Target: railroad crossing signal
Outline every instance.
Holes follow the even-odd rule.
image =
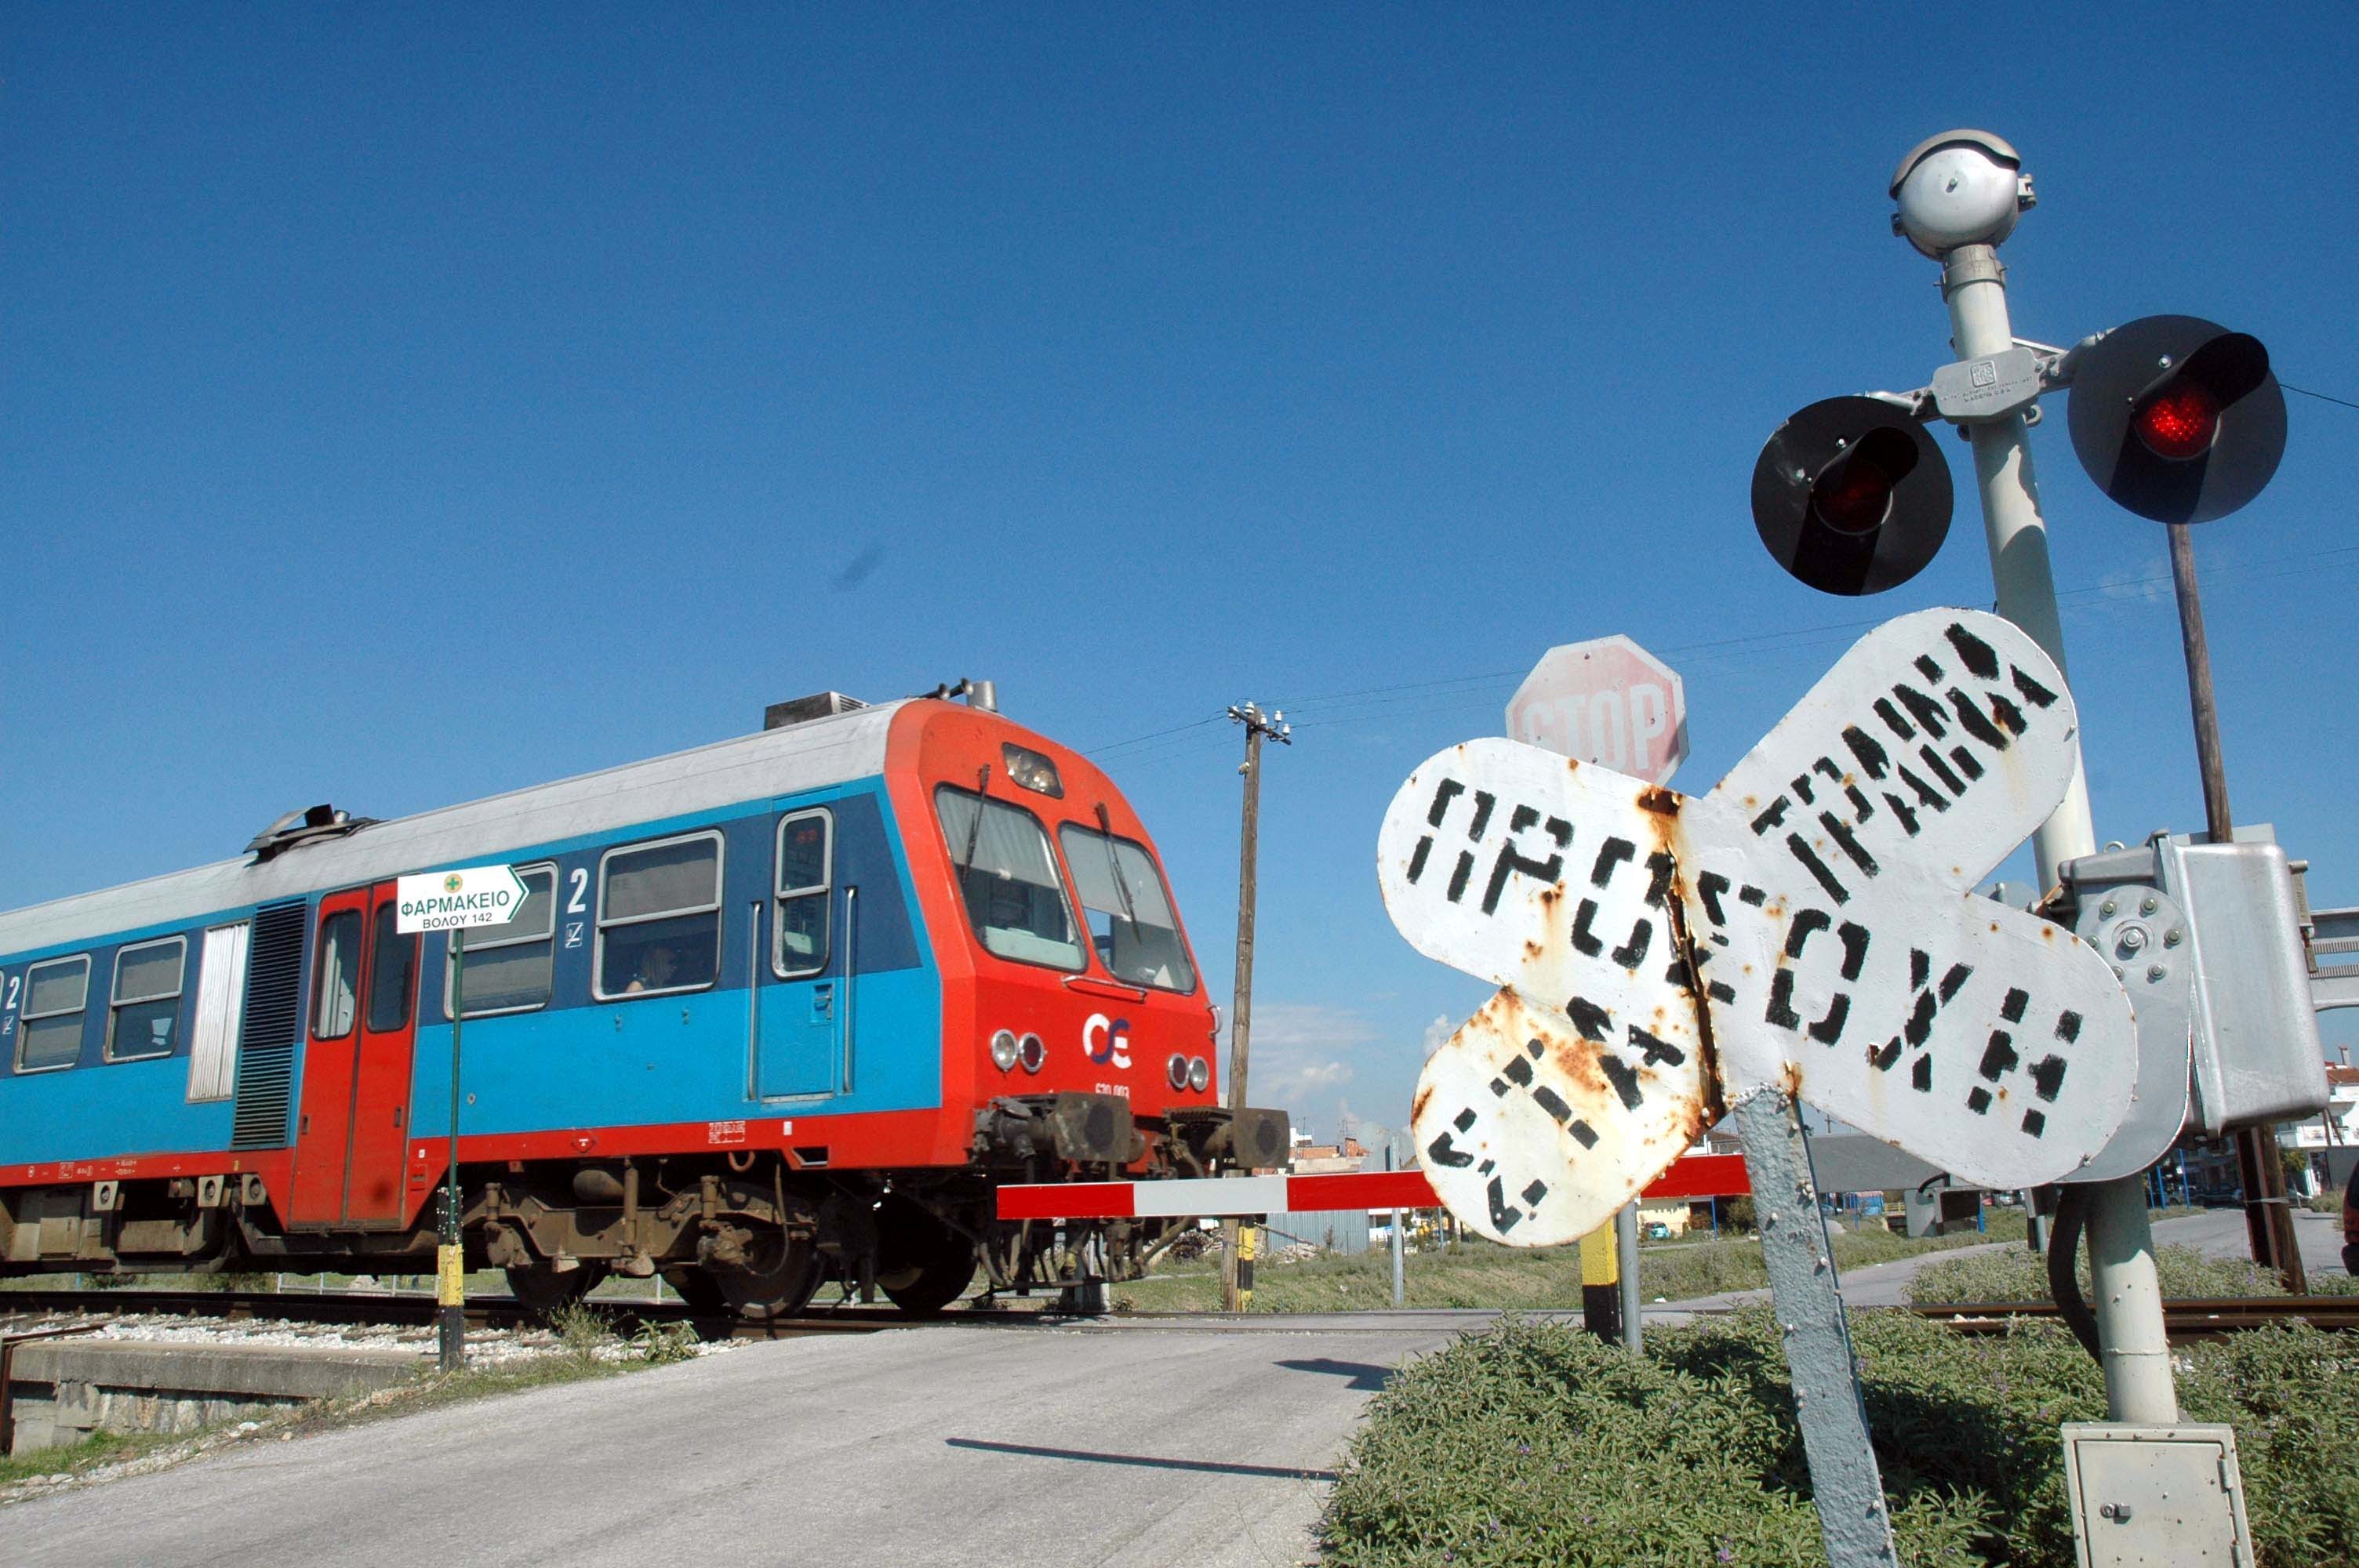
[[[2076,453],[2091,477],[2111,498],[2141,516],[2165,523],[2205,522],[2235,511],[2254,498],[2274,474],[2288,438],[2284,398],[2260,341],[2190,316],[2146,317],[2112,330],[2074,354],[2069,427]]]
[[[1984,1186],[2006,1189],[2055,1182],[2099,1152],[2124,1117],[2137,1061],[2132,1009],[2104,957],[2060,928],[1970,892],[2061,800],[2074,767],[2077,717],[2060,674],[2026,633],[1991,614],[1931,610],[1889,622],[1863,638],[1710,795],[1694,797],[1506,740],[1471,741],[1427,761],[1396,795],[1380,833],[1379,880],[1394,923],[1419,950],[1504,988],[1427,1063],[1415,1102],[1414,1134],[1437,1192],[1459,1217],[1494,1238],[1533,1247],[1566,1242],[1602,1225],[1736,1100],[1767,1087],[1797,1097]]]
[[[1616,635],[1549,648],[1515,693],[1505,710],[1510,737],[1657,784],[1667,783],[1689,752],[1683,683],[1678,674],[1627,636]]]
[[[1774,559],[1799,579],[1825,592],[1854,596],[1883,591],[1910,579],[1932,559],[1945,539],[1954,502],[1948,464],[1926,429],[1908,409],[1870,396],[1823,399],[1794,413],[1774,433],[1756,461],[1751,494],[1756,529]]]

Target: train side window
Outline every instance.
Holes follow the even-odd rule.
[[[987,950],[1002,957],[1072,971],[1083,970],[1086,961],[1046,833],[1036,816],[1019,807],[946,785],[936,790],[937,808],[964,905],[978,939]]]
[[[376,908],[369,972],[367,1027],[371,1033],[387,1033],[401,1030],[408,1021],[415,979],[417,936],[398,932],[398,904],[389,901]]]
[[[1150,856],[1141,844],[1069,823],[1060,827],[1060,839],[1078,892],[1093,946],[1110,975],[1130,983],[1192,993],[1196,980],[1164,882]]]
[[[175,1049],[187,946],[186,937],[178,936],[124,948],[117,953],[103,1053],[105,1060],[117,1061],[168,1055]]]
[[[358,910],[343,910],[332,914],[321,926],[318,962],[319,980],[312,1036],[318,1039],[342,1038],[352,1031],[357,1011],[362,936],[362,920]]]
[[[601,1001],[708,989],[717,980],[721,935],[722,836],[714,830],[608,851],[600,861],[594,994]]]
[[[35,964],[27,970],[24,1008],[20,1015],[16,1065],[20,1073],[71,1066],[80,1054],[91,967],[90,957],[83,955]]]
[[[516,915],[506,924],[470,931],[464,942],[465,1016],[473,1017],[529,1011],[546,1007],[552,996],[556,867],[546,864],[516,871],[527,894]],[[452,1015],[452,968],[445,963],[444,1017]]]
[[[774,972],[782,979],[812,975],[824,970],[829,960],[832,834],[831,813],[823,808],[788,814],[780,823],[777,853]]]

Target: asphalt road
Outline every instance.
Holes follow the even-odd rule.
[[[15,1568],[141,1564],[266,1568],[278,1564],[453,1568],[477,1564],[810,1565],[818,1568],[1201,1564],[1241,1568],[1303,1563],[1328,1480],[1367,1398],[1404,1357],[1438,1347],[1484,1314],[1324,1319],[1236,1333],[1137,1324],[1085,1328],[932,1327],[756,1346],[658,1370],[495,1398],[290,1441],[250,1444],[174,1468],[16,1505],[0,1513],[0,1556]]]

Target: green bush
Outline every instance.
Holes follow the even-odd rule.
[[[1824,1561],[1778,1338],[1770,1314],[1757,1310],[1688,1329],[1648,1333],[1649,1356],[1636,1359],[1571,1328],[1513,1320],[1409,1366],[1377,1396],[1348,1454],[1321,1528],[1331,1568],[1548,1568],[1613,1564],[1817,1563]],[[1853,1317],[1869,1414],[1905,1562],[1916,1566],[2009,1563],[2014,1568],[2065,1568],[2075,1561],[2062,1482],[2059,1425],[2104,1417],[2103,1382],[2095,1366],[2059,1326],[2028,1324],[2004,1336],[1968,1339],[1906,1314],[1866,1312]],[[2359,1465],[2348,1436],[2359,1428],[2359,1346],[2299,1326],[2256,1332],[2191,1347],[2180,1395],[2190,1419],[2236,1425],[2252,1525],[2267,1564],[2345,1563],[2359,1550]]]

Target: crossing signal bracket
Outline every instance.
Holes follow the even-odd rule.
[[[1906,411],[1876,397],[1844,396],[1815,402],[1788,417],[1765,445],[1753,472],[1752,503],[1756,528],[1768,553],[1792,576],[1821,591],[1849,596],[1877,593],[1906,582],[1930,563],[1946,536],[1954,502],[1948,463],[1927,429]]]
[[[2070,430],[2075,452],[2089,475],[2108,496],[2136,514],[2163,523],[2188,524],[2212,520],[2242,508],[2269,482],[2283,453],[2288,427],[2283,396],[2260,341],[2199,318],[2169,315],[2143,318],[2114,330],[2071,355]]]

